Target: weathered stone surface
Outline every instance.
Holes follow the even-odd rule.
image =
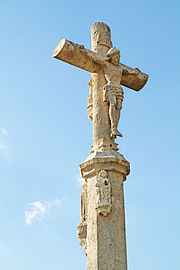
[[[65,39],[61,40],[53,52],[53,57],[54,57],[88,71],[93,74],[89,83],[90,88],[90,92],[88,100],[88,115],[91,120],[93,120],[93,151],[100,150],[117,150],[114,140],[117,136],[122,137],[122,134],[117,129],[120,117],[120,113],[122,106],[123,98],[124,94],[121,85],[123,84],[130,88],[138,91],[144,86],[148,79],[148,75],[143,73],[137,68],[133,69],[124,65],[119,62],[120,58],[120,51],[112,46],[111,35],[111,31],[108,25],[104,23],[96,23],[91,27],[92,45],[92,51],[84,48],[84,46],[72,42]]]
[[[88,223],[87,232],[87,270],[127,270],[126,249],[125,222],[124,205],[123,184],[130,169],[129,164],[122,155],[114,151],[115,152],[97,152],[88,157],[87,160],[80,165],[81,174],[85,179],[87,183],[87,225]],[[100,215],[97,211],[97,185],[99,177],[99,174],[102,170],[105,171],[110,182],[111,188],[111,207],[112,209],[107,216]]]
[[[130,165],[123,155],[117,152],[118,148],[115,142],[115,137],[123,135],[117,130],[123,99],[123,90],[121,85],[124,85],[134,90],[138,91],[144,86],[148,79],[148,75],[143,73],[137,68],[133,69],[120,63],[120,51],[113,47],[111,39],[111,31],[108,25],[104,23],[96,23],[91,27],[92,46],[92,50],[85,49],[83,45],[79,45],[64,39],[58,45],[54,51],[53,56],[58,59],[88,71],[92,73],[89,83],[90,91],[88,99],[88,116],[93,122],[93,145],[90,156],[80,165],[81,174],[86,183],[83,187],[81,198],[81,221],[77,228],[77,232],[80,244],[83,248],[87,257],[87,270],[127,270],[126,245],[124,204],[123,183],[130,171]]]
[[[84,46],[82,45],[77,44],[67,40],[68,39],[64,39],[59,42],[53,53],[53,57],[68,63],[85,70],[90,72],[95,73],[99,72],[100,68],[101,67],[97,64],[99,63],[94,62],[93,58],[98,58],[101,60],[109,60],[105,58],[105,59],[89,50],[84,48]],[[128,73],[122,76],[121,84],[136,91],[138,91],[142,89],[146,83],[148,79],[148,75],[142,72],[141,72],[135,76],[131,77],[132,68],[127,66],[128,65],[121,64],[124,70]],[[110,46],[111,42],[109,45]]]
[[[88,71],[93,73],[95,72],[99,72],[100,68],[100,66],[96,63],[93,61],[93,57],[91,57],[94,53],[91,51],[87,49],[85,49],[83,45],[80,45],[72,42],[65,39],[64,39],[62,40],[61,40],[55,49],[53,53],[53,57],[73,65],[80,68]]]
[[[97,181],[95,186],[97,187],[97,198],[96,209],[98,213],[104,216],[106,216],[111,212],[112,206],[112,195],[111,184],[110,180],[107,176],[107,171],[103,170],[102,169],[99,173]]]

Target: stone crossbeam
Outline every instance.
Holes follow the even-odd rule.
[[[93,60],[94,58],[98,58],[102,60],[107,61],[107,59],[102,57],[102,56],[90,50],[84,48],[84,46],[82,45],[77,44],[67,40],[68,39],[64,39],[59,42],[53,53],[53,57],[65,62],[73,65],[79,68],[83,69],[92,73],[97,73],[99,72],[101,68],[99,64],[94,62]],[[138,91],[142,89],[146,83],[148,79],[148,75],[142,72],[138,73],[140,74],[134,75],[122,75],[121,83],[122,85],[127,87],[136,91]],[[120,65],[122,65],[125,72],[123,73],[130,73],[133,69],[123,64]]]

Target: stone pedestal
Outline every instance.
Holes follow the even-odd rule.
[[[130,169],[130,164],[122,155],[113,150],[106,152],[96,152],[89,156],[86,161],[80,164],[81,173],[87,184],[87,240],[87,270],[127,270],[126,246],[125,223],[124,202],[123,185],[123,181],[125,181]],[[97,187],[97,183],[100,176],[99,176],[102,171],[106,174],[105,182],[109,181],[111,188],[110,199],[106,190],[101,197],[103,203],[104,203],[103,199],[107,196],[108,200],[107,204],[109,213],[106,213],[107,215],[100,214],[99,208],[97,206],[97,201],[99,189]]]

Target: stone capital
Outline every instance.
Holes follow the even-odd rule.
[[[126,179],[126,177],[130,172],[130,163],[125,159],[123,155],[115,151],[109,151],[105,152],[96,152],[90,155],[84,162],[79,165],[80,167],[81,174],[84,179],[87,179],[94,176],[102,170],[109,171],[113,171],[122,175],[123,175],[123,181],[127,180]]]

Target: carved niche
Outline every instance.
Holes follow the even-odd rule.
[[[111,212],[112,206],[112,198],[111,185],[110,181],[107,176],[107,172],[105,170],[101,170],[99,173],[97,183],[96,181],[97,192],[97,196],[96,209],[98,213],[104,216],[106,216]]]

